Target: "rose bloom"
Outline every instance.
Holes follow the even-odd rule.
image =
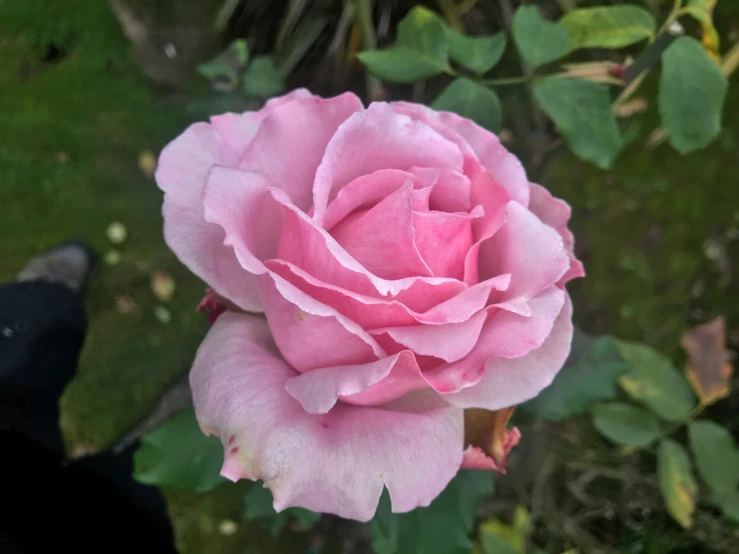
[[[490,133],[469,120],[412,103],[373,103],[367,108],[351,93],[324,100],[302,89],[269,101],[260,111],[222,114],[191,126],[163,150],[155,178],[164,194],[164,238],[182,262],[212,288],[203,304],[220,313],[198,351],[190,377],[197,417],[204,432],[220,436],[226,452],[221,475],[231,479],[261,479],[272,492],[277,511],[294,505],[364,521],[372,518],[384,487],[388,489],[394,513],[430,504],[461,468],[500,470],[520,435],[516,429],[505,430],[511,407],[535,396],[550,383],[568,355],[572,336],[571,303],[563,285],[584,272],[572,253],[573,238],[566,226],[571,209],[539,185],[530,183],[519,161]]]

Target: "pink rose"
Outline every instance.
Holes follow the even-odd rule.
[[[462,467],[495,469],[518,439],[517,430],[503,431],[511,410],[497,412],[497,438],[490,444],[475,444],[469,423],[465,441],[464,409],[500,410],[532,398],[550,383],[569,353],[572,334],[571,305],[563,284],[584,272],[572,253],[573,237],[567,229],[570,207],[529,181],[519,161],[502,146],[497,137],[464,118],[410,103],[373,103],[366,109],[352,93],[324,100],[301,89],[272,100],[258,112],[227,113],[190,127],[162,151],[156,178],[164,193],[164,235],[173,252],[227,302],[199,350],[190,376],[197,416],[203,430],[220,436],[226,451],[222,474],[229,479],[262,479],[273,493],[275,509],[298,506],[360,520],[372,518],[383,488],[387,487],[395,513],[430,504]]]

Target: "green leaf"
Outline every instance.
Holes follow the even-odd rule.
[[[535,97],[540,106],[554,122],[575,154],[601,168],[609,168],[623,146],[616,119],[612,111],[608,89],[603,85],[579,79],[552,77],[539,80],[534,84]]]
[[[260,482],[255,482],[244,497],[243,517],[248,520],[264,520],[273,536],[279,535],[293,518],[303,527],[308,528],[316,524],[321,519],[321,514],[301,508],[288,508],[278,513],[274,510],[272,493]]]
[[[655,20],[648,11],[640,7],[628,5],[619,5],[577,9],[566,14],[558,22],[569,31],[569,38],[574,47],[579,48],[597,47],[602,48],[623,48],[651,36],[655,29]]]
[[[562,370],[558,373],[553,382],[536,397],[522,406],[523,410],[527,411],[541,418],[556,421],[561,421],[586,410],[595,402],[615,399],[617,394],[617,381],[619,376],[629,368],[612,339],[607,336],[592,338],[576,330],[571,353]]]
[[[445,25],[444,29],[449,46],[450,58],[479,75],[484,74],[495,66],[500,60],[505,50],[507,42],[506,34],[502,31],[492,36],[478,37],[468,37]]]
[[[400,48],[394,48],[387,50],[366,51],[358,54],[360,60],[372,74],[385,81],[403,84],[412,83],[438,75],[446,69],[446,63],[437,60],[425,58],[418,53],[411,50]]]
[[[692,422],[688,428],[690,447],[694,457],[698,471],[705,482],[717,495],[723,495],[732,491],[736,492],[739,481],[739,455],[732,435],[726,428],[714,422],[707,420],[700,420]]]
[[[646,447],[660,435],[660,425],[656,418],[649,412],[643,409],[626,403],[613,402],[597,405],[593,410],[593,423],[597,430],[603,435],[617,444],[636,447]]]
[[[378,554],[469,554],[472,544],[468,536],[474,522],[475,513],[480,501],[493,492],[493,482],[491,473],[465,470],[460,472],[440,495],[426,508],[419,508],[409,513],[391,515],[389,497],[384,493],[377,513],[371,523],[373,549]]]
[[[285,84],[281,74],[274,64],[271,58],[267,56],[257,56],[248,67],[242,80],[242,89],[246,95],[261,98],[269,98],[285,91]]]
[[[548,21],[541,17],[538,10],[535,6],[522,6],[514,13],[512,28],[515,41],[524,60],[531,67],[536,67],[558,59],[567,55],[573,48],[566,28],[553,22]]]
[[[658,451],[657,470],[659,486],[669,513],[683,528],[690,528],[692,524],[692,516],[695,506],[698,487],[693,475],[692,466],[688,454],[680,444],[670,439],[664,439],[661,443]]]
[[[448,48],[443,24],[434,13],[423,7],[417,6],[406,15],[398,26],[398,37],[395,47],[378,51],[366,51],[357,55],[360,60],[375,76],[387,81],[397,83],[411,83],[429,78],[448,70]]]
[[[208,62],[198,65],[196,69],[202,75],[211,81],[222,79],[226,80],[231,86],[235,88],[238,82],[238,78],[240,71],[247,65],[249,58],[249,54],[247,42],[243,39],[234,41],[223,53]]]
[[[485,554],[523,554],[526,550],[527,538],[531,530],[530,515],[524,506],[518,505],[516,509],[513,524],[508,524],[494,518],[486,521],[480,525],[479,530],[480,543]]]
[[[141,439],[141,444],[134,456],[134,478],[143,483],[159,486],[179,488],[196,492],[205,492],[226,481],[220,475],[220,470],[223,463],[223,448],[220,441],[215,437],[207,437],[201,430],[195,418],[194,410],[188,409]]]
[[[726,517],[738,523],[739,523],[739,493],[733,491],[732,493],[726,494],[716,499],[716,501],[723,513]]]
[[[448,46],[443,24],[436,14],[422,6],[416,6],[402,19],[398,26],[396,48],[404,48],[421,54],[426,58],[438,60],[446,64],[448,57]]]
[[[447,86],[434,101],[431,106],[434,110],[450,111],[472,120],[489,130],[495,132],[499,131],[501,124],[501,103],[495,92],[465,77],[459,77]]]
[[[682,420],[691,412],[695,405],[695,398],[688,382],[678,370],[674,367],[669,359],[647,345],[619,340],[615,340],[616,344],[621,354],[631,367],[619,380],[619,384],[632,399],[642,402],[663,419],[674,422]]]
[[[247,41],[244,39],[240,39],[235,41],[230,45],[230,49],[234,54],[236,60],[238,64],[245,67],[249,60],[249,53]]]
[[[673,42],[663,55],[663,64],[659,87],[659,105],[662,124],[671,145],[683,155],[705,147],[720,133],[722,113],[728,85],[726,77],[704,49],[694,38],[683,36]]]

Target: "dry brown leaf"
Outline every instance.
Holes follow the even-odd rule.
[[[724,317],[719,316],[711,321],[697,326],[687,331],[680,339],[680,343],[690,359],[685,371],[686,376],[700,399],[702,404],[709,405],[728,395],[730,391],[729,382],[734,369],[728,360],[728,353],[726,347],[726,330]]]
[[[614,108],[614,113],[621,118],[627,118],[646,111],[648,104],[647,100],[642,97],[638,97],[624,103]]]
[[[148,178],[153,177],[157,167],[157,159],[155,155],[149,150],[144,150],[139,153],[138,162],[139,167],[144,175]]]
[[[495,411],[473,408],[464,411],[465,434],[465,447],[470,445],[480,447],[484,453],[492,457],[499,466],[504,463],[506,455],[505,451],[506,433],[507,425],[516,407],[510,407]]]

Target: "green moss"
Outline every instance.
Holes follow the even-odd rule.
[[[678,339],[688,326],[722,313],[729,319],[729,329],[739,323],[739,308],[734,301],[739,291],[736,279],[722,284],[722,274],[717,263],[706,255],[707,244],[719,244],[729,259],[739,253],[739,244],[731,238],[739,225],[739,189],[736,185],[737,153],[736,133],[739,128],[739,99],[734,95],[726,109],[723,134],[707,149],[682,157],[665,142],[654,150],[644,146],[645,135],[658,125],[654,108],[642,121],[642,128],[635,133],[637,137],[609,171],[598,170],[567,155],[554,167],[547,184],[555,194],[567,200],[573,207],[572,227],[588,276],[569,285],[576,303],[576,320],[586,329],[599,333],[609,333],[654,344],[666,353],[673,354],[679,352]]]

